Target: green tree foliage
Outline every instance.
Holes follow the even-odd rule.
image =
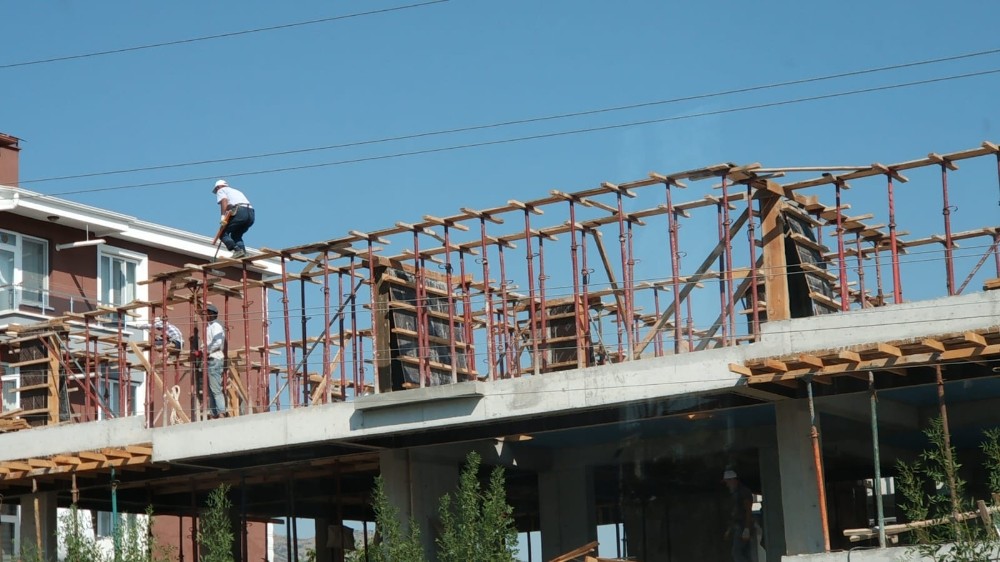
[[[512,515],[513,508],[506,503],[505,481],[503,468],[497,467],[492,471],[488,488],[482,492],[478,476],[481,458],[473,451],[468,455],[466,465],[461,474],[458,488],[453,499],[448,493],[440,501],[440,514],[443,530],[438,542],[438,557],[441,562],[465,562],[471,560],[486,562],[510,562],[515,561],[517,534]]]
[[[154,519],[151,507],[147,507],[145,520],[134,517],[126,517],[124,524],[118,526],[116,530],[119,540],[115,542],[121,546],[117,558],[113,552],[107,554],[99,547],[98,542],[88,526],[84,525],[76,505],[60,518],[60,534],[64,542],[67,553],[66,560],[74,562],[172,562],[171,552],[168,548],[158,545],[150,533]],[[41,562],[41,558],[27,553],[22,553],[22,559],[26,562]]]
[[[896,486],[902,497],[899,506],[910,521],[943,520],[941,524],[911,530],[916,542],[915,551],[940,562],[977,562],[990,559],[990,555],[1000,544],[990,530],[984,527],[978,519],[956,520],[953,514],[975,510],[975,500],[966,496],[966,483],[960,476],[961,465],[953,446],[950,451],[945,442],[945,429],[941,418],[936,418],[925,432],[932,446],[911,463],[897,462]],[[981,447],[986,458],[985,462],[991,491],[995,493],[1000,492],[1000,430],[995,429],[986,432]],[[953,482],[957,506],[952,506],[951,482]],[[951,543],[952,547],[941,549],[942,545]]]
[[[229,498],[230,485],[222,484],[211,492],[208,498],[206,511],[201,518],[198,534],[198,538],[201,548],[200,562],[235,562],[232,555],[232,550],[234,535],[231,525],[230,513],[232,509],[232,504]]]
[[[77,506],[72,504],[70,511],[61,516],[60,526],[67,548],[67,560],[83,562],[103,562],[104,557],[92,533],[86,532],[82,527]]]
[[[398,509],[391,505],[385,492],[384,480],[378,475],[373,489],[372,506],[375,514],[377,534],[375,540],[368,545],[367,554],[364,549],[347,553],[346,562],[424,562],[425,559],[421,543],[419,529],[412,517],[405,531],[400,524]]]

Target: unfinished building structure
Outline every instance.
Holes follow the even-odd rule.
[[[436,216],[286,249],[262,249],[241,260],[202,260],[148,272],[146,297],[79,313],[45,311],[32,323],[7,323],[0,341],[6,377],[17,381],[18,408],[0,414],[0,494],[20,506],[20,537],[50,550],[55,505],[140,512],[149,504],[178,528],[180,556],[194,557],[198,512],[208,491],[230,482],[241,530],[235,549],[240,559],[251,559],[251,522],[284,520],[294,540],[298,518],[315,519],[319,560],[343,559],[343,521],[371,521],[369,495],[375,474],[384,476],[391,500],[420,525],[432,552],[438,497],[454,488],[464,454],[477,449],[488,464],[504,464],[519,531],[541,533],[541,552],[522,552],[530,560],[546,560],[598,538],[598,527],[614,532],[613,554],[641,560],[723,560],[727,554],[722,472],[733,468],[762,498],[766,559],[848,548],[844,529],[884,528],[892,494],[879,488],[897,461],[911,459],[922,449],[921,429],[951,404],[963,405],[948,418],[955,445],[964,451],[996,420],[1000,311],[1000,229],[993,200],[1000,166],[999,147],[987,142],[978,148],[893,164],[789,168],[727,163],[575,191],[552,191],[542,198]],[[196,344],[174,352],[151,332],[107,328],[106,316],[179,319],[189,333],[204,332],[206,305],[217,305],[227,332],[227,420],[207,420],[196,381],[205,374]],[[99,394],[108,372],[147,380],[142,396]],[[54,345],[56,339],[85,342],[73,349]]]

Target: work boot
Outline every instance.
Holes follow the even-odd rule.
[[[232,257],[234,259],[238,259],[243,258],[247,256],[245,249],[237,249],[233,252]]]

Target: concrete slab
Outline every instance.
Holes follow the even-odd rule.
[[[400,392],[381,393],[357,398],[353,403],[356,410],[369,410],[381,408],[398,406],[402,403],[423,403],[447,400],[462,399],[478,399],[484,395],[484,383],[476,381],[469,381],[450,385],[420,388],[408,390],[404,393]]]
[[[759,357],[770,356],[775,349],[791,352],[829,349],[880,341],[913,339],[1000,326],[1000,290],[963,295],[812,317],[764,323],[761,327],[761,344],[750,345],[766,351],[766,355],[754,355]]]
[[[733,347],[550,374],[474,384],[464,388],[443,387],[418,391],[411,390],[379,395],[385,406],[356,408],[353,403],[337,403],[293,410],[158,428],[153,433],[154,461],[176,461],[212,455],[261,450],[326,441],[346,441],[362,437],[420,431],[543,416],[555,412],[570,412],[646,401],[652,398],[726,390],[742,383],[742,378],[728,371],[729,363],[744,360],[745,347]]]
[[[145,428],[145,419],[140,416],[77,424],[71,424],[24,430],[3,435],[0,450],[0,461],[45,457],[58,454],[132,445],[152,442],[152,430]]]

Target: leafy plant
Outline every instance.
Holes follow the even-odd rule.
[[[80,523],[80,515],[75,504],[61,517],[60,526],[65,540],[67,551],[67,560],[82,562],[103,562],[103,556],[92,533],[84,531]]]
[[[443,530],[438,542],[438,557],[441,562],[464,562],[470,560],[486,562],[511,562],[515,559],[517,534],[512,515],[513,509],[506,502],[505,481],[503,467],[495,467],[492,471],[488,488],[483,493],[478,478],[481,457],[474,451],[468,455],[454,498],[447,494],[441,498],[439,509]]]
[[[966,483],[960,476],[961,465],[958,461],[954,448],[946,446],[945,427],[941,418],[935,418],[925,433],[931,444],[913,463],[897,462],[897,487],[903,499],[898,505],[910,521],[940,520],[939,524],[912,529],[916,544],[915,550],[922,555],[940,562],[976,562],[988,559],[1000,544],[993,534],[976,520],[954,517],[958,514],[974,510],[974,501],[966,497]],[[1000,429],[986,431],[982,445],[991,491],[1000,493]],[[949,542],[952,546],[948,548],[941,547]]]
[[[222,484],[209,494],[206,511],[201,518],[198,534],[198,540],[201,546],[200,562],[235,562],[232,553],[234,535],[231,525],[230,513],[232,509],[232,504],[229,498],[230,485]]]

